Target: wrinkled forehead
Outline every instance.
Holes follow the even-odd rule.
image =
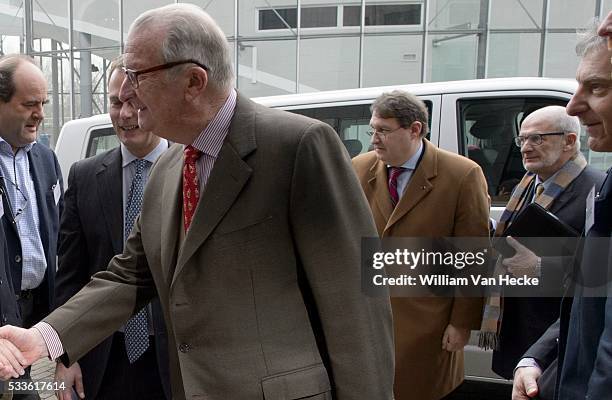
[[[555,131],[558,131],[557,127],[553,124],[549,123],[544,123],[542,124],[528,124],[521,126],[520,130],[519,135],[525,137],[537,134],[547,133]]]
[[[576,80],[581,83],[597,78],[598,79],[610,79],[612,69],[611,58],[610,60],[611,53],[606,47],[600,46],[588,51],[581,60],[577,69],[576,76]]]
[[[18,95],[34,97],[39,96],[46,98],[47,93],[47,83],[45,78],[41,71],[36,66],[27,63],[23,63],[17,67],[13,78],[16,91]]]

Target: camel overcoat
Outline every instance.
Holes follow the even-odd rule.
[[[375,152],[369,152],[353,158],[353,166],[370,205],[379,235],[383,238],[390,237],[472,237],[488,235],[489,200],[486,181],[481,168],[467,158],[440,149],[424,138],[424,153],[395,209],[393,209],[387,185],[387,165],[377,159]],[[443,297],[417,298],[399,297],[391,299],[394,322],[396,367],[394,388],[395,400],[434,400],[445,396],[458,386],[464,379],[463,351],[451,353],[442,349],[442,338],[448,323],[464,328],[479,329],[482,316],[483,298],[461,298]]]

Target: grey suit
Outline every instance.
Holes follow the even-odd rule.
[[[370,299],[361,292],[360,269],[360,239],[377,235],[367,204],[339,139],[330,127],[315,120],[259,106],[239,95],[228,136],[218,156],[186,237],[180,242],[182,145],[174,145],[162,156],[152,170],[145,193],[142,212],[121,256],[114,257],[107,271],[98,273],[82,292],[44,320],[57,330],[67,353],[64,361],[76,360],[158,293],[167,324],[173,398],[178,399],[352,399],[387,400],[392,397],[393,365],[392,323],[388,297]]]
[[[58,253],[59,266],[56,278],[56,305],[63,304],[89,282],[92,275],[106,268],[113,256],[123,251],[122,159],[119,147],[99,155],[77,162],[71,167],[68,180],[68,188],[66,192],[60,230],[60,243]],[[96,398],[101,386],[104,374],[108,364],[113,339],[112,335],[78,360],[81,366],[85,391],[87,398]],[[170,388],[167,349],[167,335],[159,302],[156,298],[152,304],[152,318],[157,358],[157,365],[152,367],[158,367],[166,397],[170,399]],[[112,397],[121,398],[125,393],[117,393]]]

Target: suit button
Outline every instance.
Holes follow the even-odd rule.
[[[16,255],[15,258],[15,262],[19,263],[20,261],[21,263],[21,257],[20,255]]]
[[[182,353],[186,353],[190,351],[191,348],[189,344],[183,343],[179,345],[179,349]]]

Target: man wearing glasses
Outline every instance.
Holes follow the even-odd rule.
[[[24,326],[29,327],[49,313],[53,302],[59,216],[62,208],[63,186],[60,168],[55,154],[48,148],[36,142],[39,125],[44,119],[43,107],[47,102],[47,83],[40,69],[29,56],[9,55],[0,59],[0,164],[3,211],[2,221],[7,239],[13,287],[17,298]]]
[[[47,355],[72,364],[157,295],[161,303],[168,331],[172,399],[204,399],[217,400],[286,399],[389,400],[392,396],[393,366],[391,314],[388,296],[368,297],[361,291],[360,238],[374,236],[376,231],[367,205],[338,135],[326,123],[257,105],[235,91],[230,48],[223,32],[210,16],[196,6],[182,3],[151,10],[138,17],[130,28],[123,58],[127,75],[119,92],[119,99],[138,109],[138,127],[177,142],[160,157],[149,175],[140,214],[121,254],[113,258],[106,270],[95,274],[88,285],[30,331],[11,327],[0,333],[8,336],[22,349],[25,364]],[[12,371],[0,366],[0,376]]]
[[[585,221],[585,205],[589,192],[600,185],[604,177],[604,173],[589,166],[580,151],[579,131],[580,127],[578,118],[567,115],[565,108],[560,106],[548,106],[532,112],[522,122],[519,135],[515,139],[515,143],[521,150],[523,165],[527,172],[512,192],[512,196],[499,222],[497,236],[503,236],[504,231],[529,204],[536,203],[549,211],[577,232],[583,232]],[[558,317],[560,302],[560,297],[503,297],[501,302],[499,295],[490,297],[486,303],[481,334],[481,346],[494,349],[492,367],[493,371],[507,379],[512,379],[515,367],[525,352]],[[548,273],[542,279],[558,281],[560,287],[571,266],[572,257],[540,257],[512,238],[507,238],[508,244],[517,251],[513,256],[499,261],[514,276],[542,276],[542,269]],[[553,389],[556,372],[554,367],[546,373],[552,376],[553,385],[542,387],[543,393]]]
[[[481,167],[467,158],[439,149],[425,138],[428,131],[428,112],[423,102],[411,94],[398,90],[379,96],[372,105],[371,130],[373,151],[353,158],[353,165],[370,205],[380,237],[473,237],[488,236],[489,201],[486,182]],[[439,297],[421,298],[396,297],[391,299],[394,320],[396,365],[394,394],[396,400],[437,400],[451,393],[464,379],[463,348],[468,342],[471,329],[479,329],[482,313],[482,298]]]
[[[612,267],[610,256],[610,237],[612,233],[612,180],[609,169],[606,178],[591,205],[593,211],[585,226],[584,250],[579,255],[573,275],[571,297],[564,297],[559,318],[524,355],[532,362],[516,370],[513,387],[513,400],[525,400],[539,397],[547,367],[552,363],[558,363],[558,373],[556,377],[554,399],[565,400],[592,399],[609,399],[612,392],[612,289],[611,285]],[[577,90],[567,106],[568,114],[577,116],[586,128],[589,149],[599,152],[612,152],[612,72],[610,43],[612,30],[612,11],[598,28],[593,26],[580,35],[576,48],[580,61],[576,74]],[[599,286],[604,291],[596,291]]]

